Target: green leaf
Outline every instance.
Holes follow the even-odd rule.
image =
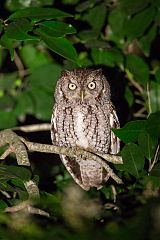
[[[138,143],[140,147],[146,158],[147,158],[150,162],[153,157],[155,153],[157,147],[158,141],[158,139],[154,138],[153,138],[145,131],[143,131],[139,134],[138,139]]]
[[[82,44],[85,44],[86,48],[103,48],[103,49],[109,46],[108,42],[107,44],[106,41],[100,39],[96,39],[98,38],[98,33],[92,30],[84,30],[83,32],[83,30],[79,32],[78,36],[81,40]]]
[[[0,211],[4,211],[7,206],[8,208],[8,205],[2,200],[0,200]]]
[[[7,28],[5,32],[6,32],[6,36],[9,38],[17,40],[30,40],[37,39],[37,37],[29,35],[28,32],[29,31],[31,31],[33,27],[29,21],[27,19],[23,18],[21,19],[20,19],[10,23]]]
[[[160,138],[160,111],[158,111],[158,112],[150,114],[148,120],[147,118],[146,128],[147,132],[152,136],[150,137],[156,138]]]
[[[8,181],[8,180],[16,178],[18,178],[25,182],[25,181],[29,181],[31,178],[31,171],[30,171],[27,169],[23,167],[19,166],[13,166],[4,165],[0,166],[0,179],[4,179]]]
[[[34,69],[34,70],[31,75],[30,74],[27,78],[28,86],[28,91],[32,92],[33,95],[33,89],[37,88],[38,89],[40,88],[45,91],[53,95],[54,90],[56,83],[60,76],[62,69],[61,65],[55,64],[50,63],[50,64],[45,65],[41,66],[38,68]],[[42,100],[41,98],[40,100]],[[36,92],[35,93],[36,95]]]
[[[42,33],[43,32],[50,36],[51,37],[62,37],[68,34],[72,34],[76,33],[76,29],[70,24],[62,23],[64,22],[49,21],[45,21],[41,23],[39,23],[40,30],[41,29],[42,29]],[[38,31],[38,30],[39,29],[35,30]]]
[[[1,38],[0,39],[0,45],[1,45],[7,49],[8,49],[10,53],[11,59],[12,61],[14,58],[14,50],[13,43],[14,45],[14,40],[10,38],[8,38],[6,34],[3,34]]]
[[[95,5],[94,0],[92,0],[92,4],[90,1],[86,0],[87,1],[80,2],[76,7],[76,11],[78,12],[82,12]],[[72,1],[74,0],[70,0]]]
[[[32,70],[37,68],[41,66],[46,64],[46,65],[52,62],[52,60],[50,56],[45,52],[43,52],[36,48],[31,45],[24,45],[20,50],[20,55],[27,68],[32,69]]]
[[[156,10],[158,10],[155,18],[155,22],[158,27],[160,24],[160,8],[158,6],[158,9]],[[158,0],[158,1],[159,1],[160,0]]]
[[[73,5],[78,3],[80,0],[63,0],[62,2],[65,4]]]
[[[55,195],[46,192],[42,192],[41,195],[41,203],[44,205],[41,205],[47,207],[48,210],[49,208],[52,213],[53,211],[54,216],[57,215],[61,215],[61,211],[62,211],[61,207],[61,203],[60,205],[62,198],[61,200],[61,195],[59,194],[53,194]]]
[[[150,109],[151,113],[153,113],[159,111],[160,111],[160,83],[159,83],[152,81],[150,83],[150,88],[148,92],[149,100],[148,104],[150,104]]]
[[[150,52],[150,50],[152,42],[156,36],[157,31],[157,27],[155,24],[148,32],[148,33],[143,36],[139,41],[141,49],[142,49],[146,56],[149,56]]]
[[[16,117],[13,112],[14,111],[2,111],[0,108],[0,129],[4,129],[9,128],[16,126],[17,120],[16,121]]]
[[[53,94],[50,94],[45,91],[43,90],[45,89],[36,88],[32,88],[33,92],[32,93],[32,97],[34,101],[35,105],[35,109],[34,113],[37,118],[41,120],[48,121],[49,121],[51,116],[53,103]]]
[[[22,190],[21,188],[16,186],[15,189],[18,195],[18,199],[19,197],[20,201],[24,201],[28,200],[29,196],[28,191],[27,193],[26,189]],[[20,180],[19,181],[20,183]]]
[[[53,37],[49,37],[45,32],[39,30],[40,35],[41,39],[45,42],[49,49],[50,49],[56,53],[64,57],[65,58],[70,60],[74,62],[77,62],[78,56],[76,50],[73,46],[71,42],[68,40],[62,37],[56,38]]]
[[[78,36],[82,41],[83,39],[84,44],[85,43],[89,41],[94,41],[92,40],[96,41],[96,39],[98,36],[96,32],[92,30],[81,30],[83,31],[79,31]]]
[[[139,120],[135,121],[132,121],[127,123],[123,128],[119,129],[114,129],[112,130],[116,135],[117,136],[124,142],[127,143],[132,142],[136,142],[138,138],[138,135],[145,129],[146,121],[147,120]]]
[[[39,7],[44,5],[45,6],[53,5],[53,0],[39,0],[37,1],[33,0],[27,1],[29,0],[8,0],[8,2],[7,0],[5,4],[8,11],[9,9],[9,12],[12,12],[23,8],[27,8],[31,6],[34,7]]]
[[[110,12],[109,17],[109,22],[111,29],[114,33],[120,37],[123,37],[124,33],[124,24],[126,20],[127,17],[123,11],[120,10],[122,9],[116,8]]]
[[[126,68],[130,70],[129,71],[133,74],[134,79],[144,85],[148,82],[149,78],[149,70],[148,66],[144,61],[143,59],[135,55],[128,55],[126,59]]]
[[[18,178],[25,182],[30,180],[32,176],[31,170],[29,169],[23,168],[25,167],[17,166],[6,166],[6,170],[12,174],[13,174],[17,177],[15,178]],[[3,166],[4,168],[4,165]]]
[[[160,1],[158,0],[156,0],[151,3],[156,6],[158,9],[160,6]]]
[[[93,38],[91,41],[91,39],[85,43],[85,46],[88,50],[88,48],[92,49],[93,48],[103,48],[103,49],[107,47],[106,41],[97,39],[93,40]]]
[[[12,183],[12,187],[14,184],[14,186],[19,188],[23,190],[27,190],[26,189],[24,185],[23,181],[22,181],[18,178],[14,178],[11,180],[9,181]]]
[[[106,7],[104,3],[98,5],[93,8],[89,9],[89,12],[82,17],[82,20],[84,20],[88,22],[92,28],[92,30],[99,32],[103,26],[105,21],[107,8]]]
[[[132,106],[134,102],[134,98],[133,93],[128,86],[125,88],[125,98],[127,101],[129,106],[131,107]]]
[[[6,50],[5,52],[5,49],[1,47],[0,48],[0,68],[2,68],[3,64],[4,63],[5,63],[7,52]],[[1,43],[0,42],[0,44],[1,44]],[[1,88],[0,87],[0,89],[1,89]]]
[[[133,40],[135,38],[142,36],[147,28],[148,28],[151,23],[152,22],[155,15],[155,9],[152,7],[150,7],[137,14],[136,15],[130,18],[126,21],[125,20],[124,29],[126,36],[130,39],[128,40]]]
[[[0,97],[0,109],[5,111],[9,111],[10,110],[14,107],[15,103],[14,99],[12,98],[14,97],[8,96],[6,93],[4,96]]]
[[[160,163],[157,163],[153,168],[150,173],[152,176],[155,176],[159,178],[158,180],[160,180]]]
[[[30,8],[26,8],[15,12],[9,16],[8,20],[13,20],[22,18],[26,18],[33,19],[31,20],[37,21],[45,19],[50,20],[50,19],[54,19],[62,17],[72,17],[72,15],[62,11],[55,8],[37,8],[32,7]]]
[[[158,177],[158,173],[157,176],[152,175],[152,170],[151,172],[143,177],[143,179],[140,179],[140,181],[143,185],[145,188],[145,190],[147,186],[147,190],[150,190],[148,191],[147,192],[148,195],[145,195],[149,197],[150,195],[151,194],[153,194],[152,190],[153,192],[155,189],[156,192],[154,192],[155,193],[157,192],[158,193],[157,190],[158,188],[159,190],[160,183],[159,185],[160,181],[159,183],[160,177],[159,179],[160,175]],[[152,195],[150,196],[154,196]],[[151,189],[151,192],[150,191]]]
[[[0,177],[0,190],[5,191],[15,192],[15,188],[10,185],[6,182],[8,180],[4,178],[6,177],[1,178],[1,175]]]
[[[27,114],[33,114],[34,112],[34,103],[33,99],[31,95],[28,91],[22,91],[24,92],[19,92],[15,97],[15,99],[16,103],[13,111],[15,116],[17,116],[18,119],[23,118]]]
[[[91,55],[95,64],[98,65],[106,65],[111,67],[115,67],[113,66],[118,65],[122,63],[123,61],[123,57],[119,51],[115,50],[108,50],[93,48],[95,49],[92,49]]]
[[[46,65],[45,65],[35,69],[30,76],[29,75],[27,79],[28,85],[28,89],[27,91],[30,95],[33,103],[32,104],[34,103],[33,108],[34,106],[34,113],[37,118],[42,120],[49,121],[51,114],[53,102],[53,94],[55,86],[57,81],[60,76],[61,72],[62,69],[60,65],[56,64],[48,64]]]
[[[17,78],[17,73],[15,72],[11,72],[13,73],[8,73],[1,75],[0,76],[0,88],[1,90],[5,90],[10,93],[11,88],[12,89]]]
[[[81,52],[78,57],[78,65],[82,67],[88,67],[93,65],[92,61],[89,59],[87,52]],[[73,67],[76,68],[76,67],[77,66]]]
[[[131,15],[135,13],[139,12],[143,9],[148,5],[149,0],[140,0],[142,1],[137,0],[131,1],[125,0],[121,0],[119,1],[120,7],[120,9],[126,13],[127,15]]]
[[[155,74],[156,81],[160,84],[160,68],[158,68]]]
[[[123,160],[124,166],[126,170],[127,171],[132,175],[137,178],[139,177],[139,171],[142,170],[143,170],[144,164],[144,160],[145,162],[144,156],[141,150],[137,145],[133,143],[130,143],[124,147],[121,153]]]

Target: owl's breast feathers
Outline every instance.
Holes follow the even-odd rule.
[[[109,117],[104,109],[103,110],[99,104],[92,106],[86,104],[82,104],[73,107],[71,106],[64,106],[60,108],[57,112],[59,113],[57,117],[56,126],[57,124],[57,130],[59,134],[59,144],[62,146],[67,146],[71,147],[74,146],[78,146],[85,149],[89,148],[95,150],[99,152],[103,152],[107,153],[109,148],[110,142],[110,131],[111,131],[109,123]]]

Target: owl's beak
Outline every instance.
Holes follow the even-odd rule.
[[[82,102],[83,102],[85,94],[84,90],[81,90],[80,93],[80,97]]]

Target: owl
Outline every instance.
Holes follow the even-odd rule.
[[[119,140],[110,129],[115,128],[119,128],[119,121],[115,110],[111,100],[110,87],[108,82],[103,74],[101,69],[96,70],[90,69],[75,69],[71,71],[64,71],[57,83],[55,93],[55,104],[53,110],[51,122],[51,138],[54,145],[69,147],[77,147],[91,152],[117,154],[119,151]],[[108,179],[107,173],[101,165],[101,164],[93,160],[76,157],[69,157],[61,154],[61,159],[66,168],[77,184],[79,184],[84,190],[88,190],[92,187],[101,188]]]

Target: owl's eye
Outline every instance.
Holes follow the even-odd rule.
[[[92,90],[95,89],[96,85],[96,83],[92,81],[92,83],[91,81],[88,85],[88,88]]]
[[[69,83],[68,87],[70,90],[74,90],[78,87],[73,83]]]

